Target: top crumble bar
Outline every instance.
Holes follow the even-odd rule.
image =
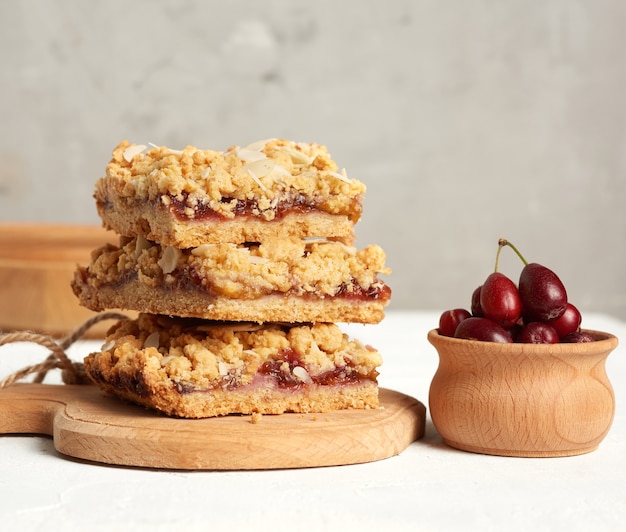
[[[348,178],[344,170],[340,171],[324,146],[276,139],[252,143],[246,147],[232,146],[225,151],[202,150],[189,146],[180,151],[164,147],[136,145],[124,140],[115,148],[105,176],[97,181],[94,195],[98,211],[105,227],[125,236],[141,236],[165,245],[187,248],[213,242],[243,242],[262,241],[269,237],[326,237],[350,243],[354,240],[354,224],[360,219],[365,185],[357,180]]]

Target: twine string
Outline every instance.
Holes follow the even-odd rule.
[[[30,331],[17,331],[0,334],[0,347],[12,343],[24,342],[35,343],[48,349],[50,353],[43,362],[25,367],[11,374],[0,381],[0,388],[5,388],[25,378],[32,374],[36,374],[32,382],[41,383],[49,371],[56,369],[62,370],[61,376],[64,384],[88,384],[90,380],[85,373],[82,362],[73,362],[65,351],[78,340],[82,338],[89,329],[101,321],[114,319],[118,320],[129,319],[126,315],[116,312],[104,312],[93,316],[87,320],[66,337],[56,340],[51,336]]]

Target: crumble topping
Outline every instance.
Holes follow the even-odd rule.
[[[385,254],[378,245],[370,245],[360,250],[345,244],[324,239],[275,239],[260,243],[235,244],[231,243],[207,244],[184,250],[151,242],[142,237],[131,238],[121,237],[120,246],[106,245],[92,252],[92,262],[85,272],[84,280],[96,288],[109,284],[119,284],[131,275],[150,287],[163,286],[179,289],[185,286],[194,285],[216,295],[231,298],[252,299],[276,292],[297,295],[313,294],[319,297],[334,296],[340,293],[344,296],[374,294],[386,287],[377,275],[390,273],[390,269],[385,267]]]
[[[332,214],[345,214],[355,223],[361,215],[361,201],[366,186],[357,180],[348,178],[344,169],[340,170],[324,146],[290,141],[282,139],[271,139],[254,143],[244,147],[232,146],[225,151],[201,150],[190,145],[183,150],[174,150],[164,147],[136,145],[123,140],[114,150],[112,158],[106,169],[106,177],[97,180],[95,198],[101,204],[107,204],[113,196],[133,201],[149,201],[168,207],[175,202],[183,215],[191,219],[200,211],[210,210],[227,219],[232,219],[247,201],[251,206],[251,214],[272,220],[279,204],[302,204],[302,198],[307,198],[306,203]]]
[[[378,374],[376,368],[382,364],[382,358],[376,350],[350,338],[334,324],[302,324],[298,325],[231,323],[170,317],[141,313],[137,320],[122,320],[112,327],[100,352],[91,355],[107,361],[106,365],[114,373],[134,374],[138,371],[158,375],[160,379],[174,381],[181,392],[219,387],[226,389],[251,383],[257,374],[268,374],[294,385],[309,384],[329,374],[340,376],[338,383],[352,375],[364,379],[375,380]]]

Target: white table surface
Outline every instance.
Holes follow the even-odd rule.
[[[367,464],[311,469],[262,471],[166,471],[101,465],[68,458],[55,451],[52,439],[38,436],[0,435],[0,529],[5,530],[240,530],[246,528],[261,530],[496,530],[626,530],[626,341],[608,357],[607,372],[615,390],[617,408],[613,427],[596,452],[565,458],[507,458],[468,453],[445,447],[428,417],[425,437],[412,444],[398,456]],[[379,384],[420,399],[427,407],[429,383],[439,363],[435,349],[426,340],[427,331],[436,326],[439,312],[390,312],[378,326],[341,325],[349,334],[375,346],[384,357]],[[0,378],[30,363],[41,361],[47,352],[38,346],[17,344],[0,348]],[[626,340],[626,323],[601,315],[584,316],[583,327],[610,332]],[[83,342],[72,347],[72,357],[77,360],[99,343]],[[45,382],[56,382],[54,375]]]

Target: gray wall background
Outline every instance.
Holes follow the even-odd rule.
[[[605,312],[626,319],[626,209],[626,3],[621,0],[516,0],[262,1],[154,1],[4,0],[0,3],[0,221],[29,221],[98,223],[92,198],[93,183],[102,174],[113,147],[125,137],[134,142],[221,149],[271,136],[325,144],[340,166],[368,185],[364,216],[357,229],[359,246],[377,242],[386,250],[393,273],[388,279],[394,291],[391,309],[437,309],[469,305],[471,292],[493,269],[498,237],[510,238],[530,260],[554,268],[568,287],[571,300],[584,312]],[[516,280],[522,263],[506,252],[500,269]]]

